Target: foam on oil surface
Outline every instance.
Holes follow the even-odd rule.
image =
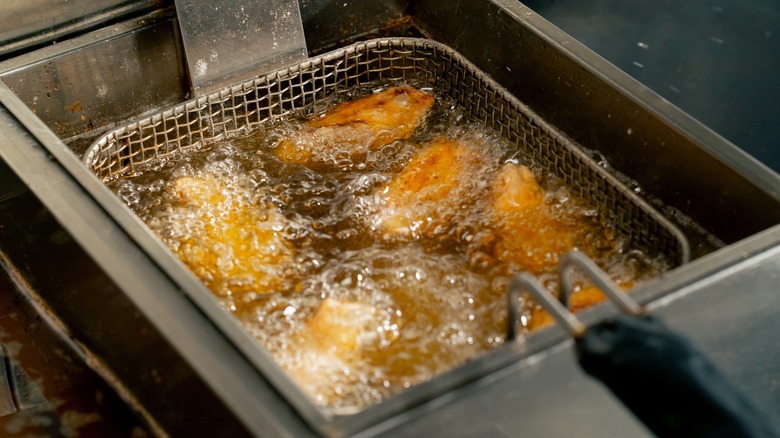
[[[176,159],[149,164],[133,177],[111,182],[112,188],[215,293],[220,301],[320,405],[358,410],[476,357],[503,342],[506,321],[505,294],[510,275],[522,267],[496,258],[494,249],[498,238],[490,201],[492,178],[506,162],[525,164],[540,175],[538,167],[514,147],[487,130],[466,121],[461,111],[451,102],[439,97],[425,124],[409,139],[399,140],[357,157],[349,152],[354,145],[346,144],[316,163],[304,165],[285,162],[273,153],[276,143],[301,131],[301,120],[287,121],[243,137],[179,155]],[[461,182],[447,197],[458,201],[435,205],[413,204],[431,216],[418,230],[408,235],[387,232],[376,219],[384,205],[379,191],[408,165],[418,151],[440,136],[458,139],[480,158],[481,169]],[[552,210],[582,227],[581,235],[589,239],[587,251],[616,281],[635,284],[652,279],[669,266],[662,256],[641,254],[600,222],[600,213],[574,195],[553,175],[538,176]],[[362,305],[351,310],[360,329],[354,354],[312,347],[308,325],[325,299]],[[182,189],[175,184],[185,178],[214,183],[196,193],[215,202],[183,201]],[[545,285],[554,291],[558,285],[554,265],[538,274]],[[535,303],[520,298],[528,316]],[[210,269],[200,269],[196,263],[209,263]]]

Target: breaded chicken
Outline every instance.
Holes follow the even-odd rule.
[[[342,152],[354,159],[364,155],[370,149],[375,149],[399,139],[409,138],[417,127],[422,123],[434,102],[434,96],[407,85],[400,85],[372,95],[338,105],[328,110],[324,116],[307,122],[305,127],[292,137],[284,140],[276,147],[275,152],[282,160],[303,164],[315,161],[324,161]]]
[[[276,291],[281,281],[281,268],[291,260],[292,249],[281,233],[286,219],[272,208],[260,208],[241,201],[236,193],[225,189],[216,179],[206,178],[182,177],[173,182],[173,190],[181,206],[190,210],[183,223],[187,230],[172,246],[177,256],[218,296],[224,297],[240,295],[249,292],[264,294]]]
[[[343,358],[356,353],[363,342],[367,340],[375,330],[368,324],[373,318],[376,312],[375,308],[367,304],[337,300],[327,297],[322,303],[312,318],[306,323],[305,334],[310,341],[310,347],[336,354]]]
[[[379,216],[380,223],[384,229],[393,233],[414,233],[427,221],[440,219],[442,208],[452,208],[459,201],[452,195],[455,189],[468,182],[478,169],[480,160],[475,151],[456,140],[443,138],[435,141],[420,151],[404,169],[400,174],[381,190],[384,204]]]
[[[343,376],[344,370],[353,367],[362,360],[362,350],[376,337],[378,324],[376,308],[367,304],[326,298],[321,304],[314,315],[305,325],[299,336],[290,347],[294,349],[296,360],[288,361],[285,367],[297,383],[322,404],[333,404],[341,396],[334,388],[339,386],[334,381],[334,376]]]
[[[493,218],[499,239],[494,251],[497,259],[515,264],[517,269],[537,274],[557,266],[560,256],[573,249],[577,230],[576,224],[556,216],[548,204],[544,202],[544,194],[528,167],[508,163],[499,172],[494,179],[492,188],[493,192]]]
[[[506,164],[502,168],[497,175],[493,183],[493,191],[495,198],[493,205],[494,212],[498,214],[513,214],[525,210],[540,206],[544,201],[544,193],[537,182],[533,173],[528,167],[520,165]]]

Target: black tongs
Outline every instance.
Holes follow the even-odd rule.
[[[603,383],[655,434],[662,437],[779,437],[780,433],[753,405],[742,393],[733,386],[705,355],[684,337],[670,330],[656,317],[647,313],[632,299],[620,290],[604,272],[584,254],[575,251],[566,255],[561,262],[561,300],[557,300],[531,274],[521,273],[514,275],[509,287],[509,339],[515,339],[518,314],[516,308],[517,296],[523,290],[527,291],[574,337],[579,364],[589,374]],[[568,310],[568,299],[573,289],[572,271],[578,267],[623,313],[587,327]]]

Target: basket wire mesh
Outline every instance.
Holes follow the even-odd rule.
[[[111,131],[93,144],[84,155],[84,162],[96,176],[104,181],[131,175],[139,165],[234,136],[245,134],[302,110],[318,101],[335,94],[347,92],[357,86],[378,82],[401,83],[410,81],[432,87],[456,101],[472,119],[491,129],[520,149],[529,152],[540,167],[561,178],[579,195],[604,212],[607,222],[628,238],[633,245],[652,254],[664,254],[675,266],[689,261],[690,248],[682,232],[556,129],[544,121],[452,49],[434,41],[410,38],[394,38],[358,43],[309,60],[305,62],[179,105],[137,122]]]

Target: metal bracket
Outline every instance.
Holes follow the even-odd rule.
[[[287,65],[299,63],[307,58],[307,49],[298,0],[262,0],[258,1],[232,0],[211,1],[207,0],[176,0],[177,13],[194,95],[201,96]]]

